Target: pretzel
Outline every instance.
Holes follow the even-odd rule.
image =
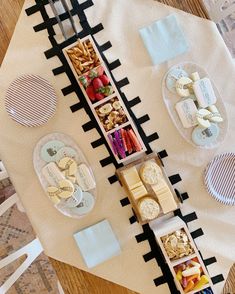
[[[70,59],[77,74],[80,75],[99,65],[100,65],[100,61],[90,40],[87,40],[83,42],[82,43],[80,39],[79,38],[77,44],[73,47],[69,49],[66,50],[67,53]]]

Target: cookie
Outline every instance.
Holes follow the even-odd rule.
[[[76,175],[76,179],[78,184],[82,189],[84,191],[88,191],[94,189],[96,185],[95,181],[87,165],[83,163],[78,166],[78,167]]]
[[[158,182],[159,178],[162,178],[162,173],[161,169],[156,162],[152,161],[147,161],[141,166],[140,171],[140,175],[143,182],[147,184],[152,185],[156,184]]]
[[[61,159],[58,163],[59,168],[63,170],[68,170],[68,176],[71,176],[76,174],[77,170],[77,164],[75,160],[69,157],[65,157]]]
[[[141,199],[140,199],[138,203],[138,207],[142,220],[152,220],[158,217],[160,210],[160,208],[157,202],[157,201],[150,197],[145,197]]]

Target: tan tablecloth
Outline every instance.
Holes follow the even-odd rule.
[[[103,145],[94,151],[89,143],[100,137],[95,129],[84,134],[81,125],[90,120],[84,110],[72,114],[69,107],[78,101],[74,94],[64,97],[59,89],[70,84],[64,73],[56,77],[50,72],[60,64],[57,58],[46,60],[43,52],[50,47],[46,31],[35,33],[32,27],[42,21],[39,13],[28,18],[23,10],[0,72],[1,97],[0,118],[0,153],[18,193],[22,200],[32,224],[49,256],[87,270],[72,236],[74,232],[93,224],[105,218],[109,220],[120,242],[122,254],[89,271],[94,274],[115,282],[144,294],[159,293],[170,293],[166,284],[156,288],[151,280],[161,275],[161,270],[154,261],[144,262],[142,255],[150,251],[147,241],[137,244],[134,236],[141,232],[141,226],[137,224],[129,225],[129,218],[132,214],[130,205],[122,209],[119,200],[126,196],[118,183],[110,185],[107,179],[115,170],[113,165],[101,168],[99,161],[108,155]],[[190,197],[183,206],[183,213],[197,212],[199,219],[189,224],[190,231],[202,227],[206,234],[196,240],[204,258],[216,256],[218,262],[208,267],[212,276],[222,273],[226,275],[235,258],[235,220],[234,207],[226,207],[218,203],[207,194],[203,185],[203,171],[206,165],[213,156],[222,152],[234,150],[235,138],[234,120],[235,116],[234,94],[235,69],[228,52],[214,24],[210,22],[149,0],[101,0],[94,0],[95,5],[87,10],[88,20],[92,26],[102,22],[105,29],[95,36],[100,45],[109,40],[114,46],[104,53],[110,61],[120,58],[122,65],[113,72],[117,80],[128,76],[131,84],[122,89],[130,100],[139,95],[143,102],[133,108],[137,118],[148,113],[151,120],[143,125],[147,134],[157,131],[161,138],[152,144],[152,148],[157,150],[166,149],[170,157],[164,160],[168,176],[180,172],[183,181],[177,185],[182,192],[187,191]],[[161,96],[161,80],[168,67],[182,61],[193,61],[204,67],[219,89],[226,105],[230,126],[226,140],[219,149],[209,152],[195,149],[183,140],[170,120]],[[32,157],[33,149],[38,140],[44,135],[55,131],[63,132],[74,138],[89,160],[93,168],[98,186],[98,201],[95,209],[89,216],[79,220],[67,218],[55,210],[43,192],[33,168]],[[26,128],[17,124],[9,118],[4,108],[4,96],[7,88],[12,80],[24,72],[38,74],[50,81],[56,89],[59,101],[56,115],[44,126],[36,128]],[[138,33],[138,29],[173,12],[176,14],[190,44],[191,49],[189,53],[160,66],[153,67]],[[31,6],[35,2],[31,0],[25,2],[25,7]],[[219,283],[216,287],[219,294],[223,284]]]

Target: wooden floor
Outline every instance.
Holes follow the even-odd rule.
[[[66,294],[128,294],[134,294],[134,292],[102,279],[65,264],[55,260],[51,259],[51,261],[55,269],[63,287]],[[25,0],[0,0],[0,65],[3,59],[12,35],[16,23],[23,4]],[[158,1],[194,14],[202,17],[207,18],[206,12],[202,5],[200,0],[158,0]]]

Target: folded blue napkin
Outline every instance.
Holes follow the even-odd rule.
[[[141,37],[154,65],[162,63],[177,56],[186,52],[189,48],[189,47],[182,31],[177,21],[176,17],[172,14],[163,19],[159,20],[148,26],[139,30]]]
[[[75,234],[74,235],[75,240],[79,248],[88,268],[91,268],[117,255],[121,252],[120,246],[116,238],[108,221],[104,220]]]

